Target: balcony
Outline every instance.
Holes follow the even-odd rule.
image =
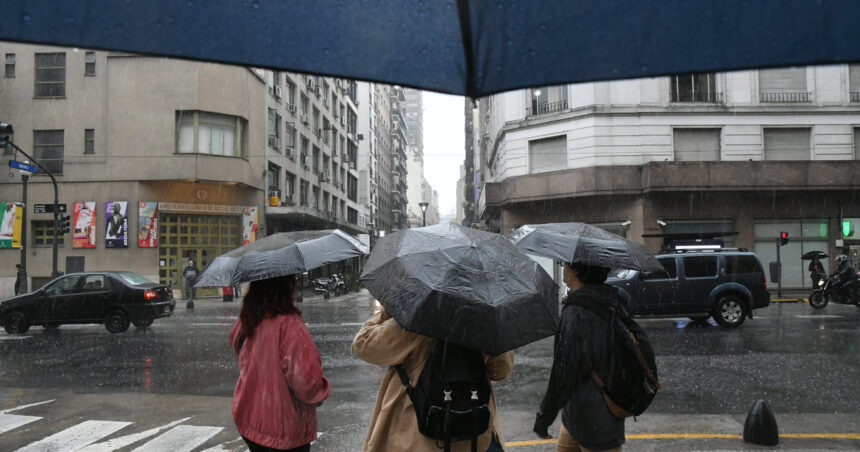
[[[712,103],[723,104],[723,93],[703,91],[672,91],[672,103]]]
[[[529,116],[545,114],[556,112],[564,111],[568,109],[569,105],[568,100],[564,100],[556,102],[543,104],[537,104],[533,103],[531,108],[526,108],[526,115]]]
[[[860,92],[850,92],[850,101],[853,102],[860,102]]]
[[[812,97],[812,93],[806,92],[785,92],[783,93],[760,93],[760,102],[765,103],[800,103],[811,102]]]

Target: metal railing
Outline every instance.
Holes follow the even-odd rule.
[[[760,102],[767,103],[793,103],[810,102],[812,97],[812,93],[806,92],[784,92],[782,93],[760,93]]]
[[[543,104],[537,104],[533,103],[531,107],[526,109],[527,116],[538,115],[567,110],[569,107],[568,99],[556,102]]]
[[[683,92],[672,91],[672,103],[723,103],[723,94],[718,92],[702,92],[698,91],[694,92],[689,91]]]
[[[850,101],[853,102],[860,102],[860,92],[850,92]]]

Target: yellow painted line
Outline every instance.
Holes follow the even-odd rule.
[[[626,435],[626,439],[742,439],[742,435],[734,434],[698,433],[657,433],[653,434],[630,434]],[[795,434],[781,434],[779,438],[804,439],[851,439],[860,440],[860,433],[797,433]],[[557,439],[550,439],[546,440],[513,441],[504,443],[506,447],[516,447],[557,444]]]
[[[808,299],[804,298],[803,299],[795,298],[778,298],[774,299],[771,299],[771,302],[808,302]]]

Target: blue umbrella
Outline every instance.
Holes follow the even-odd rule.
[[[7,0],[0,15],[0,39],[172,56],[384,82],[476,97],[524,87],[588,81],[761,67],[860,61],[860,2],[853,0],[567,0],[563,1],[515,0],[316,0],[312,1],[256,0],[239,1],[111,0]]]

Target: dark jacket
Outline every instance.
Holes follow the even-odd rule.
[[[564,301],[560,322],[560,331],[556,336],[553,364],[549,384],[537,415],[534,429],[536,433],[546,434],[548,426],[554,422],[559,411],[563,408],[562,421],[569,433],[585,448],[600,450],[617,447],[624,443],[624,420],[616,417],[610,412],[600,390],[590,375],[592,367],[605,380],[609,372],[607,355],[609,343],[608,323],[584,307],[570,303],[574,300],[588,298],[605,302],[616,307],[621,305],[617,289],[607,285],[587,285],[569,294]]]
[[[844,281],[850,281],[856,278],[856,271],[850,263],[850,262],[846,260],[841,263],[838,267],[835,273],[837,275]]]

